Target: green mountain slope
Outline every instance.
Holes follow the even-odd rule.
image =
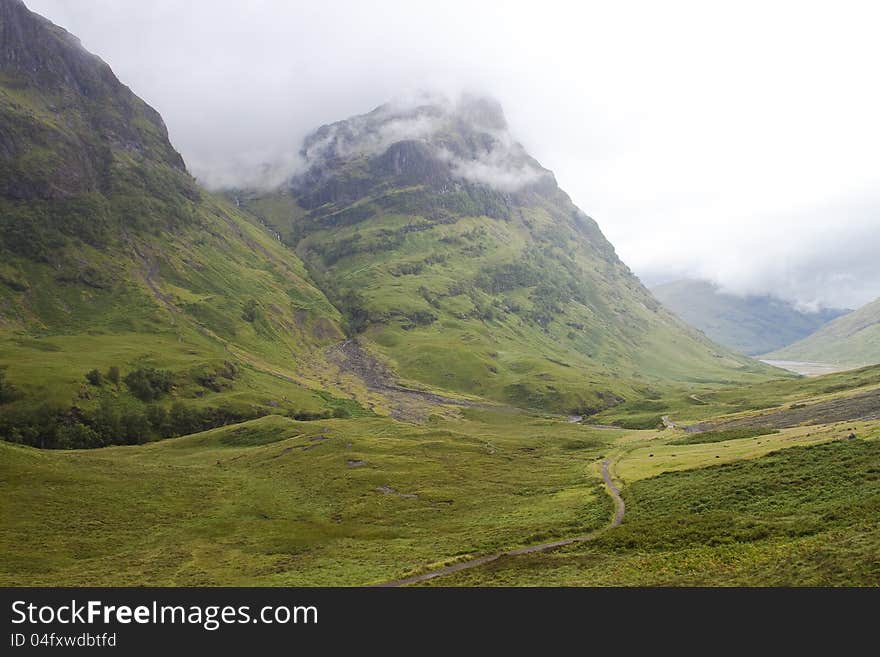
[[[579,210],[556,184],[553,174],[539,165],[510,135],[501,109],[491,100],[466,96],[457,102],[434,98],[413,106],[385,105],[367,114],[320,128],[303,144],[304,171],[277,193],[235,192],[236,201],[278,231],[303,259],[314,279],[345,314],[350,327],[394,364],[401,375],[430,385],[519,405],[564,411],[597,410],[643,393],[646,388],[664,381],[730,381],[765,376],[771,370],[716,346],[663,309],[620,260],[593,220]]]
[[[489,399],[524,407],[589,413],[650,394],[673,381],[709,383],[763,379],[775,371],[719,348],[663,310],[620,261],[593,221],[572,205],[550,174],[511,139],[499,107],[484,99],[429,103],[410,109],[386,108],[318,130],[303,146],[307,167],[282,192],[237,198],[249,212],[198,188],[171,144],[160,116],[122,84],[104,62],[84,50],[73,36],[30,11],[18,0],[0,0],[0,170],[0,437],[43,447],[88,447],[177,435],[272,413],[308,418],[376,412],[417,420]]]
[[[815,333],[796,343],[767,355],[767,359],[804,361],[826,363],[848,366],[857,366],[880,363],[880,299],[867,305],[826,325]]]
[[[198,188],[169,141],[160,116],[119,82],[105,62],[83,50],[76,38],[30,11],[18,0],[0,0],[0,345],[0,435],[42,446],[91,446],[109,441],[140,441],[282,410],[294,414],[331,412],[334,401],[324,392],[317,393],[294,371],[296,362],[342,338],[337,311],[311,282],[300,260],[248,216]],[[114,381],[104,381],[111,366],[120,370]]]
[[[702,331],[711,339],[738,352],[750,355],[763,354],[783,347],[809,335],[828,322],[848,312],[844,310],[826,309],[813,313],[799,311],[791,304],[769,296],[740,297],[720,291],[718,287],[707,281],[686,279],[659,285],[651,289],[654,296],[670,310],[690,325]]]

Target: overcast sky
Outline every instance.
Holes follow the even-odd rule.
[[[596,219],[623,259],[648,283],[689,275],[706,277],[738,293],[773,293],[803,304],[857,306],[880,296],[880,109],[878,11],[870,2],[574,2],[382,1],[188,0],[26,0],[29,6],[78,35],[87,48],[104,58],[126,84],[163,114],[174,142],[195,174],[206,181],[227,182],[247,177],[258,163],[289,159],[305,134],[317,126],[370,110],[391,98],[420,89],[485,92],[501,100],[515,136],[556,178],[582,209]]]

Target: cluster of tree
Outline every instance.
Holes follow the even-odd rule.
[[[97,368],[90,371],[86,374],[86,380],[92,385],[98,387],[102,386],[107,382],[111,383],[116,386],[118,386],[120,382],[120,372],[119,368],[115,366],[111,366],[104,375]]]
[[[0,369],[0,404],[8,404],[0,415],[0,439],[46,449],[84,449],[123,444],[139,444],[155,440],[186,435],[263,416],[272,411],[264,408],[219,406],[209,407],[194,407],[179,399],[169,406],[155,402],[172,391],[173,373],[145,366],[122,376],[118,367],[112,366],[105,373],[96,368],[85,374],[86,380],[95,387],[125,384],[132,394],[119,396],[109,391],[100,391],[96,408],[85,409],[75,405],[67,408],[44,403],[38,405],[24,401],[14,404],[25,397],[6,379],[4,370]],[[238,374],[238,367],[227,361],[219,366],[198,368],[190,372],[190,378],[204,387],[218,392],[228,388]],[[339,407],[331,411],[290,411],[288,416],[304,421],[351,416],[347,409]]]
[[[522,287],[530,287],[539,283],[542,278],[542,273],[533,263],[526,261],[499,264],[493,267],[487,268],[478,275],[475,281],[476,286],[491,294],[496,294]]]
[[[587,286],[581,268],[572,258],[558,249],[546,245],[542,247],[529,247],[518,262],[506,263],[485,268],[474,280],[474,286],[492,295],[527,287],[533,288],[530,297],[532,308],[526,311],[517,304],[503,304],[505,310],[520,315],[526,320],[545,327],[563,312],[567,303],[573,301],[593,306],[601,303],[594,291]]]
[[[438,320],[438,317],[432,312],[424,310],[416,310],[408,313],[404,315],[408,323],[404,328],[412,328],[416,326],[427,326]]]
[[[214,392],[220,392],[230,388],[238,373],[238,369],[235,364],[228,361],[224,361],[223,365],[213,370],[205,369],[198,369],[192,372],[192,378],[201,386]]]
[[[420,274],[428,267],[432,265],[445,262],[448,257],[442,253],[432,254],[420,261],[399,263],[391,267],[388,271],[395,277]]]
[[[372,319],[371,314],[367,307],[366,299],[359,293],[353,290],[349,290],[336,299],[336,306],[346,319],[347,326],[349,334],[355,334],[363,332],[367,327]]]
[[[242,319],[252,324],[260,318],[260,310],[257,301],[254,299],[250,299],[243,305]]]
[[[5,380],[5,372],[0,368],[0,405],[14,401],[20,397],[20,393],[15,386]]]
[[[331,411],[327,410],[323,411],[294,411],[288,414],[292,418],[299,421],[314,421],[323,419],[336,418],[347,418],[352,415],[348,410],[342,407],[337,407]]]
[[[173,373],[167,370],[162,370],[150,367],[143,367],[129,373],[122,380],[134,396],[144,402],[152,402],[158,400],[162,395],[170,392],[173,386]],[[86,374],[86,380],[92,385],[100,387],[107,381],[118,386],[120,381],[120,372],[118,367],[114,366],[109,368],[106,374],[102,374],[98,369],[94,369]]]
[[[344,258],[363,253],[373,254],[398,249],[403,245],[405,234],[400,230],[394,231],[385,229],[379,231],[369,239],[363,239],[362,233],[356,233],[351,237],[337,240],[321,247],[318,252],[325,267],[331,267]]]
[[[155,404],[143,406],[105,396],[96,409],[86,410],[74,406],[66,409],[54,408],[46,404],[33,408],[13,409],[0,415],[0,437],[8,441],[48,449],[84,449],[123,444],[139,444],[159,439],[185,435],[259,417],[266,413],[258,408],[236,409],[221,407],[196,408],[178,400],[169,409]]]
[[[106,245],[108,233],[108,207],[104,198],[98,194],[84,194],[62,201],[33,200],[27,203],[0,202],[0,210],[7,219],[0,230],[0,246],[18,255],[40,262],[49,262],[52,255],[65,245],[71,237],[97,247]]]

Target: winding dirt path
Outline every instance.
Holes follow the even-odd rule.
[[[610,460],[604,459],[602,466],[602,476],[615,505],[615,514],[611,526],[614,527],[620,526],[625,514],[625,503],[621,496],[619,488],[615,484],[609,473]]]
[[[610,460],[604,459],[601,468],[602,477],[608,492],[615,505],[615,512],[612,522],[607,526],[584,535],[510,550],[462,562],[424,573],[376,585],[380,587],[399,587],[429,580],[487,564],[505,556],[514,556],[550,550],[575,543],[586,542],[594,539],[612,527],[616,527],[621,524],[625,513],[625,504],[620,494],[619,488],[615,485],[609,472]]]

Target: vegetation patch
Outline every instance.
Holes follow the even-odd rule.
[[[754,428],[748,428],[724,430],[700,432],[701,433],[692,433],[668,443],[674,445],[683,445],[707,443],[722,442],[732,440],[748,438],[754,438],[760,436],[780,433],[778,429],[767,427],[758,427]]]

